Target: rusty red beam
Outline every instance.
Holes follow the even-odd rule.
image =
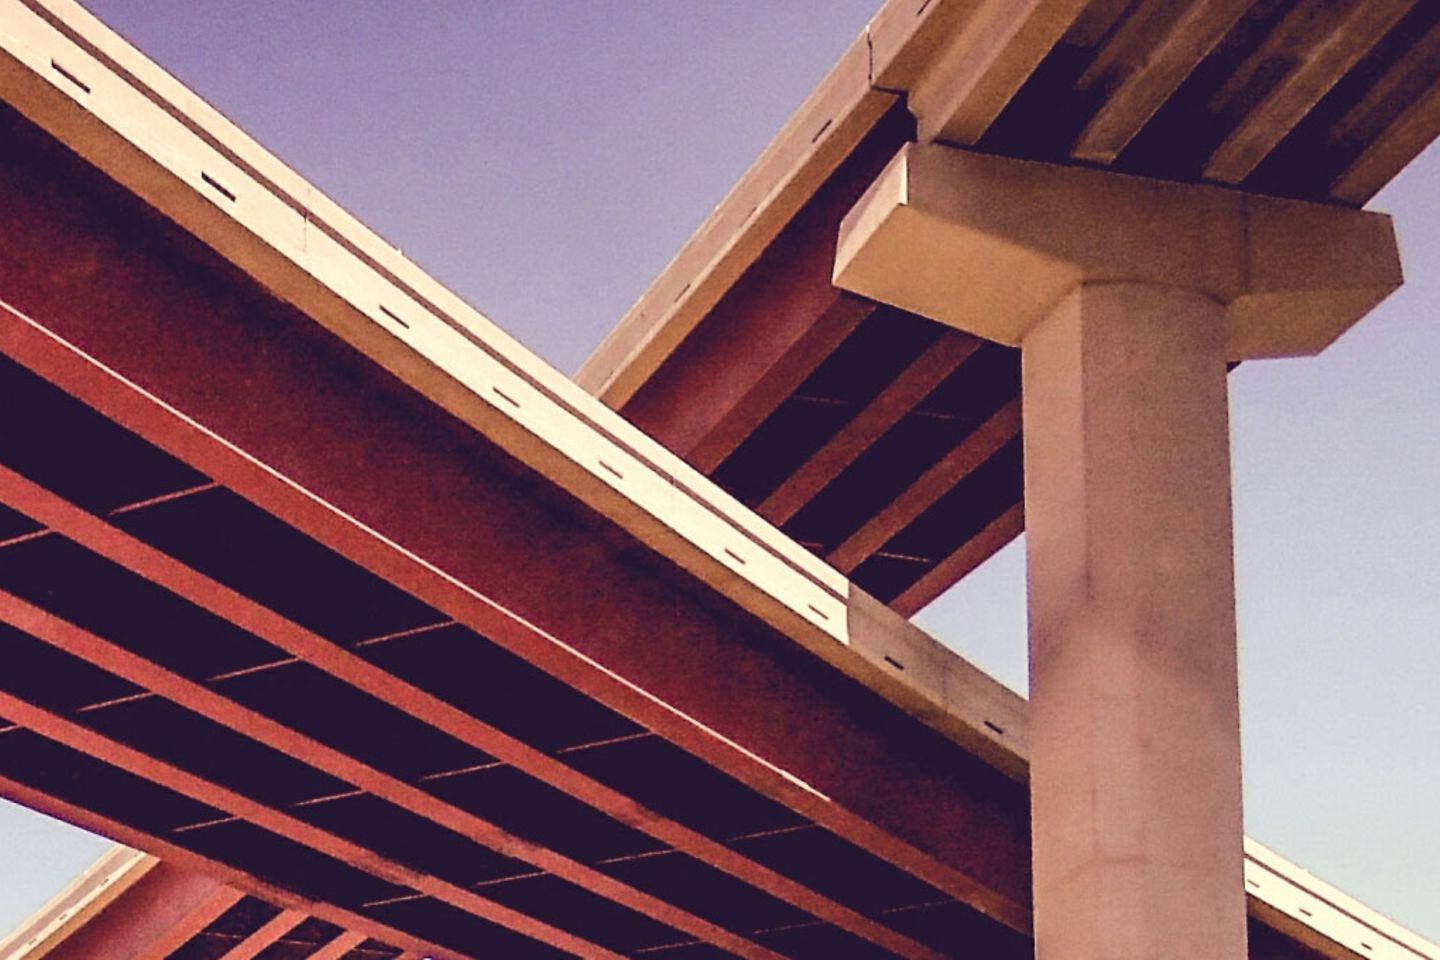
[[[227,864],[196,853],[162,838],[143,833],[126,824],[54,796],[10,777],[0,776],[0,796],[29,808],[132,847],[148,850],[168,864],[211,879],[217,884],[227,884],[237,891],[247,892],[270,903],[298,907],[325,921],[350,929],[406,950],[413,956],[441,960],[455,956],[440,946],[360,914],[326,903],[309,904],[298,899],[292,892],[257,879]],[[136,960],[163,960],[168,954],[146,953]],[[94,960],[114,956],[108,949],[94,954]],[[157,950],[163,948],[170,942],[162,938],[151,945]],[[89,954],[76,960],[93,960]],[[208,925],[209,919],[194,932]]]
[[[0,501],[72,540],[162,586],[387,703],[405,703],[431,725],[594,806],[604,812],[812,914],[910,959],[939,960],[935,951],[653,811],[397,677],[155,549],[9,469],[0,466]],[[680,920],[693,935],[725,939],[728,948],[745,946],[746,940],[537,845],[525,842],[415,789],[173,675],[0,591],[0,618],[45,639],[132,678],[132,682],[177,700],[182,697],[228,725],[343,778],[420,812],[461,832],[481,831],[482,841],[505,854],[564,870],[579,883],[599,885],[598,893]]]
[[[875,761],[883,773],[866,781],[887,785],[871,804],[882,815],[916,806],[955,809],[960,798],[975,793],[974,775],[986,767],[972,759],[970,769],[947,767],[922,780],[895,759],[913,756],[914,746],[890,745],[841,705],[816,699],[809,673],[796,678],[794,662],[755,657],[753,648],[736,649],[725,671],[718,668],[688,692],[714,694],[724,709],[754,719],[764,701],[726,687],[742,676],[773,696],[777,685],[798,678],[804,685],[776,705],[824,718],[823,724],[798,726],[788,719],[752,728],[772,732],[794,757],[785,766],[804,770],[817,755],[842,762],[819,793],[714,728],[678,711],[320,499],[110,371],[13,309],[0,308],[0,348],[114,419],[232,487],[339,552],[717,766],[756,789],[1017,929],[1027,929],[1026,885],[1024,817],[1014,798],[988,797],[981,808],[901,824],[940,835],[938,845],[965,845],[977,823],[999,820],[1011,829],[989,835],[978,851],[1010,876],[1011,893],[993,888],[826,795],[855,789],[850,757]],[[506,744],[499,731],[314,636],[303,635],[315,663],[332,672],[354,671],[341,677],[383,699],[421,697],[428,722],[614,816],[625,817],[635,808],[632,800],[519,743]],[[868,939],[893,940],[899,935],[671,820],[651,814],[643,827],[652,836],[844,929],[872,931]],[[590,638],[623,626],[626,637],[653,640],[642,658],[656,660],[652,629],[637,634],[628,619],[618,625],[559,601],[574,592],[558,588],[542,593],[546,608],[578,615],[569,633]],[[730,630],[700,632],[664,598],[664,611],[651,619],[674,624],[673,638],[693,661],[702,639],[711,645],[733,635]],[[213,611],[218,597],[249,602],[201,577],[182,592]],[[242,625],[290,650],[278,637],[292,628],[260,610]],[[470,470],[438,465],[419,474],[469,487],[476,481]],[[812,746],[805,741],[822,733],[849,732],[853,745],[841,756],[828,735]],[[512,511],[466,521],[498,534]],[[493,504],[493,489],[485,494],[463,496],[462,512]],[[535,549],[534,531],[519,530],[512,557]],[[634,573],[606,573],[613,593]],[[434,457],[421,446],[406,473]],[[494,583],[497,571],[476,571],[478,581]],[[447,535],[461,528],[436,515]],[[538,570],[529,570],[529,584],[541,590]],[[470,546],[462,555],[476,560],[484,554]],[[378,473],[394,459],[374,457]],[[572,562],[589,552],[577,547],[568,556]],[[937,827],[958,821],[956,834]],[[233,619],[235,610],[215,611]],[[410,523],[426,515],[409,513]]]
[[[776,525],[784,525],[877,440],[911,411],[980,346],[980,339],[952,330],[945,330],[938,339],[910,364],[856,416],[807,460],[761,503],[757,512]]]
[[[620,409],[630,420],[704,472],[709,474],[753,432],[875,308],[874,304],[834,288],[831,279],[839,222],[909,133],[909,117],[899,108],[880,121],[846,161],[715,306],[697,328]]]
[[[1028,825],[1021,786],[810,656],[785,637],[667,563],[635,563],[624,534],[565,496],[550,496],[497,448],[311,322],[207,259],[213,255],[177,233],[142,257],[108,231],[140,230],[144,216],[123,206],[114,225],[94,208],[78,171],[62,191],[19,175],[0,179],[0,236],[24,240],[24,256],[0,259],[0,293],[45,323],[0,310],[0,349],[102,412],[339,553],[758,791],[1019,931],[1029,929]],[[575,589],[585,583],[605,584],[604,591]],[[185,317],[183,336],[170,321]]]
[[[730,329],[725,335],[703,336],[714,328],[706,328],[680,346],[681,360],[704,365],[714,373],[699,381],[686,379],[672,367],[662,367],[622,409],[626,417],[706,474],[714,471],[875,309],[875,304],[832,291],[827,305],[799,314],[805,325],[799,329],[769,328],[769,340],[782,333],[791,335],[787,343],[750,345],[750,351],[733,357],[715,356],[732,351],[743,342],[747,331]],[[781,311],[781,318],[794,318],[796,311]]]
[[[365,938],[363,934],[346,930],[322,946],[304,960],[341,960],[349,953],[364,942]]]
[[[244,706],[196,682],[187,679],[5,591],[0,591],[0,620],[82,660],[101,665],[111,673],[269,747],[308,764],[354,786],[468,838],[503,855],[528,862],[535,867],[737,955],[758,960],[785,960],[779,954],[541,845],[510,834],[491,823]],[[17,498],[32,506],[52,495],[0,466],[0,498],[8,501],[16,490],[25,491]]]
[[[972,433],[922,474],[884,508],[827,555],[826,559],[841,572],[851,573],[893,537],[908,526],[963,479],[1018,434],[1020,427],[1019,399],[1003,406]]]
[[[162,862],[158,869],[165,868],[177,876],[177,883],[213,885],[218,888],[175,923],[169,925],[167,916],[153,908],[147,909],[141,904],[129,905],[117,925],[121,930],[100,929],[86,930],[94,939],[94,960],[127,955],[125,938],[134,935],[145,946],[134,953],[133,960],[165,960],[241,900],[244,895],[232,887],[222,886],[210,876],[180,871]],[[173,907],[175,903],[168,891],[164,902],[154,905],[162,909]],[[165,925],[152,936],[147,927],[153,923]],[[64,957],[55,960],[83,960],[66,950]]]
[[[894,599],[889,606],[906,617],[912,616],[1017,537],[1024,530],[1024,516],[1023,503],[1017,503],[993,520]]]
[[[307,920],[306,912],[291,909],[282,911],[265,923],[258,929],[234,945],[219,957],[218,960],[252,960],[270,946],[278,942]]]
[[[0,691],[0,714],[37,734],[110,765],[124,769],[182,795],[208,805],[392,883],[413,889],[471,914],[577,956],[622,960],[622,955],[439,878],[429,876],[380,856],[376,852],[154,757],[11,694]]]
[[[154,863],[140,879],[58,942],[36,944],[50,960],[108,960],[119,956],[131,960],[164,960],[244,897],[241,892],[208,875],[182,869],[165,862]],[[27,944],[19,940],[22,948],[19,956],[30,957],[32,953]]]

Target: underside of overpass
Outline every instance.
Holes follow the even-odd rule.
[[[1325,3],[1249,2],[1179,4],[1159,2],[932,3],[887,3],[861,38],[761,158],[581,369],[579,381],[788,534],[903,614],[912,615],[1022,532],[1023,519],[1019,351],[839,289],[831,279],[840,222],[900,147],[918,138],[1026,160],[1076,165],[1177,182],[1222,184],[1268,195],[1359,207],[1440,132],[1432,89],[1440,74],[1440,9],[1406,0]],[[947,99],[939,93],[956,73],[970,77]]]
[[[102,956],[158,960],[420,960],[421,956],[314,917],[302,909],[283,909],[204,874],[186,870],[118,845],[24,925],[0,942],[0,955],[10,960],[96,960]],[[1247,843],[1246,882],[1252,896],[1249,929],[1252,957],[1274,960],[1319,960],[1323,958],[1434,956],[1435,950],[1428,945],[1259,845]]]
[[[635,656],[659,657],[677,692],[721,669],[696,661],[704,634],[730,645],[729,671],[754,658],[753,677],[775,686],[787,674],[810,689],[770,711],[816,702],[876,715],[852,750],[887,754],[919,776],[970,783],[978,804],[955,815],[995,820],[1003,831],[986,844],[1022,849],[1025,824],[1019,786],[841,677],[808,679],[806,657],[750,616],[723,608],[530,471],[271,298],[132,202],[107,210],[81,187],[84,169],[30,131],[31,154],[7,152],[5,236],[55,259],[6,258],[28,273],[5,284],[25,294],[4,309],[6,406],[33,414],[8,434],[0,477],[7,529],[0,557],[8,663],[0,699],[0,770],[8,779],[122,828],[264,879],[280,888],[464,955],[557,953],[511,934],[496,918],[564,944],[622,954],[709,937],[727,944],[762,937],[790,953],[867,955],[875,938],[913,955],[931,955],[912,935],[1021,940],[948,894],[800,812],[822,798],[772,774],[766,791],[737,780],[631,716],[664,711],[663,724],[714,734],[663,705],[628,706],[635,693],[609,676],[586,685],[613,689],[601,699],[574,688],[494,639],[493,619],[568,654],[557,637],[575,637],[574,671],[605,672],[582,659],[607,628],[633,636],[638,622],[671,636],[630,640]],[[119,333],[114,344],[227,411],[235,426],[345,475],[364,463],[367,526],[447,531],[458,560],[489,568],[487,602],[437,604],[439,587],[416,588],[381,543],[340,551],[342,532],[322,543],[224,484],[242,457],[50,334],[86,331]],[[132,417],[129,430],[23,364],[96,388],[86,399]],[[195,353],[155,347],[179,315]],[[554,601],[579,582],[607,583],[605,594],[576,596],[573,610]],[[502,569],[525,614],[494,607]],[[322,456],[318,430],[359,441]],[[754,701],[719,730],[758,721],[765,706]],[[957,869],[936,863],[930,875],[966,891]],[[33,323],[62,305],[77,326]],[[1006,901],[1021,902],[1023,871],[1012,868]],[[13,116],[6,141],[24,144],[28,133]],[[763,765],[731,747],[735,764]],[[200,326],[230,335],[209,343]],[[840,725],[810,735],[836,738]]]
[[[13,0],[0,8],[0,394],[7,412],[0,468],[0,793],[163,858],[117,858],[95,876],[134,872],[125,889],[178,907],[138,929],[134,955],[154,958],[587,957],[921,958],[1031,955],[1027,707],[904,620],[1021,529],[1018,352],[834,288],[835,236],[843,217],[901,145],[926,128],[892,87],[913,60],[947,66],[935,39],[957,34],[966,4],[888,5],[867,33],[861,74],[846,60],[727,204],[700,238],[703,265],[684,283],[685,253],[651,298],[682,288],[661,314],[634,313],[582,376],[648,436],[518,347],[72,4]],[[1251,957],[1380,956],[1411,941],[1255,854],[1248,865]],[[1044,43],[1012,108],[1068,88],[1077,43],[1098,63],[1138,57],[1098,4],[1070,6],[1077,19]],[[1287,21],[1276,4],[1236,5],[1214,68],[1239,76]],[[1348,65],[1378,84],[1402,68],[1417,26],[1398,10],[1383,31]],[[1327,187],[1354,182],[1377,136],[1335,151]],[[67,939],[77,958],[115,954],[111,939]],[[1054,161],[1057,139],[1015,153]],[[1122,169],[1189,179],[1189,168],[1126,167]],[[994,130],[1030,145],[1003,111]]]

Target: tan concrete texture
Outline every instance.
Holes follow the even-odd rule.
[[[1000,158],[934,144],[905,146],[843,222],[833,279],[839,287],[1014,346],[1080,283],[1138,282],[1198,291],[1226,306],[1225,357],[1230,360],[1317,354],[1400,285],[1402,276],[1393,230],[1386,215],[1335,206],[1257,196],[1225,188],[1160,181],[1103,171]]]
[[[1109,284],[1083,287],[1069,295],[1024,339],[1023,365],[1031,662],[1031,786],[1036,943],[1040,959],[1177,957],[1237,960],[1245,954],[1239,735],[1223,308],[1205,295],[1148,285]]]

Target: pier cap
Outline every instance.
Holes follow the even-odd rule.
[[[1402,275],[1391,219],[1383,214],[1318,203],[1274,198],[1221,187],[1156,180],[1093,169],[997,157],[935,144],[904,146],[841,223],[834,272],[836,286],[1001,343],[1015,346],[1067,293],[1080,284],[1139,283],[1194,290],[1227,306],[1227,356],[1232,360],[1311,355],[1320,352],[1401,284]]]

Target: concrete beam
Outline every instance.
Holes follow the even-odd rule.
[[[834,276],[837,286],[1014,346],[1080,284],[1137,282],[1197,291],[1225,305],[1227,360],[1317,354],[1401,284],[1401,269],[1390,219],[1382,214],[1251,195],[1222,188],[1171,183],[1092,170],[991,157],[937,145],[906,146],[842,223]]]
[[[986,0],[962,5],[952,2],[949,7],[969,7],[960,23],[944,24],[946,42],[927,56],[922,72],[911,82],[907,105],[916,118],[919,142],[941,141],[968,146],[977,142],[1087,5],[1085,0]],[[901,72],[894,64],[880,83],[893,83]],[[899,10],[889,4],[879,16],[896,16]],[[931,15],[940,21],[943,10]]]

